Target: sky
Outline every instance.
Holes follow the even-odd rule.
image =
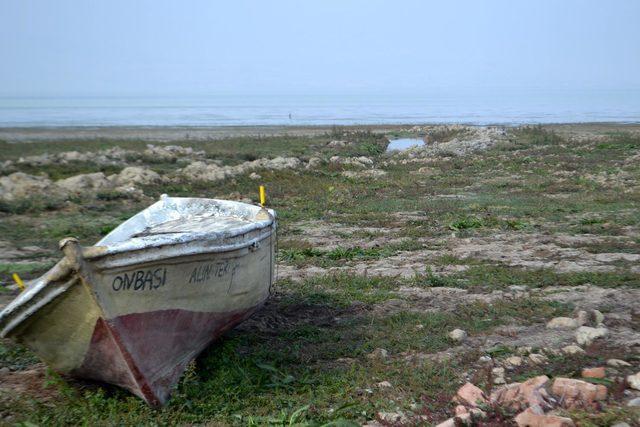
[[[0,96],[138,96],[215,94],[416,93],[454,88],[574,90],[637,90],[640,86],[640,0],[508,0],[431,1],[389,0],[222,1],[206,0],[108,0],[100,1],[68,0],[3,0],[0,4]]]

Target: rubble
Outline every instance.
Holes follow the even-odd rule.
[[[595,328],[586,326],[582,326],[576,330],[575,336],[577,343],[581,345],[588,346],[592,344],[594,340],[599,338],[604,337],[608,334],[608,330],[603,327]]]
[[[593,384],[580,380],[559,377],[555,379],[551,388],[552,392],[558,399],[560,405],[565,408],[570,409],[578,408],[591,409],[596,408],[598,403],[606,399],[607,395],[607,388],[603,385]]]

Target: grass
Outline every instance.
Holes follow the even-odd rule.
[[[422,163],[393,163],[385,153],[386,139],[379,135],[336,127],[325,135],[237,138],[215,141],[177,141],[228,165],[263,157],[296,156],[301,158],[366,155],[388,173],[383,179],[363,182],[342,177],[342,167],[327,166],[314,170],[259,171],[259,182],[244,176],[212,183],[180,179],[141,188],[153,200],[162,194],[224,198],[247,197],[257,201],[257,185],[266,185],[269,205],[279,212],[279,262],[294,270],[312,267],[328,270],[299,281],[280,279],[273,297],[255,322],[230,333],[206,350],[189,368],[167,407],[153,410],[121,389],[48,376],[57,397],[53,403],[39,398],[0,397],[0,414],[12,417],[7,423],[111,425],[356,425],[375,418],[378,411],[425,414],[434,424],[450,416],[450,397],[468,373],[474,373],[480,352],[476,347],[439,362],[429,356],[456,346],[447,335],[452,328],[463,328],[476,340],[504,325],[542,324],[552,317],[570,313],[574,307],[538,299],[497,299],[493,303],[465,301],[452,292],[450,299],[434,296],[445,287],[483,295],[515,285],[533,289],[593,285],[612,289],[640,288],[640,275],[626,263],[616,264],[614,271],[561,273],[552,269],[530,269],[474,258],[458,258],[449,251],[452,242],[501,235],[583,236],[592,239],[577,246],[592,253],[640,253],[639,168],[626,160],[640,150],[640,139],[634,134],[614,132],[606,138],[569,140],[547,128],[535,126],[509,130],[508,140],[476,155],[430,158],[429,173],[418,172]],[[16,247],[39,246],[38,257],[58,258],[57,240],[73,235],[89,246],[150,202],[107,191],[63,201],[44,196],[0,203],[0,239]],[[129,159],[169,175],[182,164],[149,158],[143,153],[148,142],[104,140],[0,144],[0,162],[50,152],[99,150],[117,146],[131,151]],[[372,262],[385,263],[418,254],[425,257],[418,273],[411,277],[354,274],[349,267]],[[0,280],[8,284],[13,271],[32,279],[50,265],[28,256],[0,261]],[[24,348],[4,340],[0,344],[0,366],[23,371],[37,359]],[[13,166],[18,171],[48,174],[54,179],[102,169],[85,162],[62,166]],[[577,359],[554,359],[540,373],[574,375],[582,364],[601,361],[604,352]],[[605,425],[615,418],[631,415],[614,406],[599,414],[571,413],[585,425]],[[310,230],[315,223],[326,225],[325,246],[318,247]],[[506,343],[487,351],[498,359],[515,351]],[[596,182],[591,175],[617,176],[622,172],[628,175],[627,181]],[[386,360],[371,360],[366,356],[377,348],[385,348],[392,356]],[[446,140],[464,136],[457,131],[431,134],[431,139]],[[426,293],[422,299],[400,292],[407,287]],[[331,148],[326,143],[337,139],[349,142],[345,147]],[[529,368],[515,374],[524,378],[538,372]],[[390,381],[392,389],[377,388],[379,381]],[[116,173],[122,166],[102,168],[105,173]],[[417,354],[424,356],[419,364],[408,357]]]

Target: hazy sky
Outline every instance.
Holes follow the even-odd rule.
[[[3,0],[0,4],[0,95],[158,95],[232,93],[376,93],[415,92],[464,87],[475,88],[640,89],[640,0],[427,1],[318,0],[314,1],[114,0],[95,1],[75,0]]]

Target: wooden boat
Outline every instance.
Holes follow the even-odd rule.
[[[238,202],[195,198],[175,198],[163,196],[161,200],[127,220],[93,246],[81,247],[73,237],[59,243],[65,257],[43,276],[29,284],[25,290],[0,313],[0,335],[12,338],[28,346],[54,370],[74,376],[102,381],[126,388],[152,405],[163,405],[188,364],[216,338],[254,313],[267,299],[274,275],[276,219],[272,210]]]

